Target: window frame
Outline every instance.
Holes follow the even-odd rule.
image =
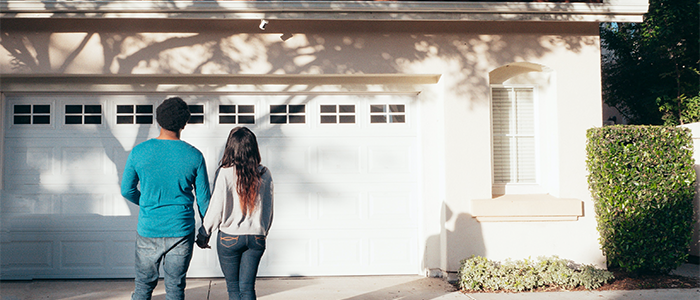
[[[111,114],[113,118],[114,126],[158,126],[157,119],[156,115],[157,105],[151,102],[137,101],[116,101],[111,104],[114,110]],[[120,114],[118,111],[119,106],[133,106],[133,112],[128,114],[130,116],[134,117],[131,123],[118,123],[119,118]],[[151,123],[136,123],[137,116],[148,116],[149,114],[151,117]],[[137,113],[137,106],[151,106],[151,113]],[[121,116],[127,115],[127,114],[122,114]]]
[[[411,120],[409,118],[410,114],[410,103],[399,103],[387,102],[375,103],[371,102],[367,104],[367,123],[371,126],[407,126]],[[386,111],[380,112],[372,112],[372,107],[377,105],[383,105],[386,109]],[[387,117],[386,122],[373,122],[371,118],[375,116],[383,116]],[[398,105],[403,106],[403,112],[391,112],[390,106]],[[392,122],[391,119],[392,116],[403,116],[403,122]]]
[[[62,109],[62,113],[61,118],[62,122],[62,126],[81,127],[88,126],[102,126],[106,123],[105,106],[101,103],[94,104],[96,103],[70,102],[65,102],[61,104]],[[85,106],[100,106],[100,113],[86,113]],[[81,116],[81,123],[70,123],[66,122],[66,118],[70,116]],[[85,123],[85,117],[90,117],[93,116],[100,116],[100,123]],[[81,113],[67,113],[67,106],[81,106]]]
[[[8,108],[8,122],[11,127],[26,128],[55,128],[57,120],[56,117],[56,108],[55,101],[49,101],[45,102],[37,100],[35,101],[13,101],[9,103]],[[26,105],[30,106],[30,113],[26,114],[19,114],[21,115],[25,115],[30,117],[30,123],[26,124],[20,123],[15,123],[15,106],[19,105]],[[49,106],[49,113],[39,113],[36,115],[43,116],[49,116],[49,123],[34,123],[34,106],[38,105],[45,105]]]
[[[489,89],[490,133],[491,145],[491,166],[492,170],[491,174],[492,190],[492,194],[496,195],[517,194],[546,194],[546,190],[542,185],[542,173],[541,146],[542,132],[540,128],[541,119],[539,114],[541,102],[537,84],[490,84]],[[533,182],[496,182],[496,153],[495,132],[494,95],[493,91],[498,88],[503,89],[509,89],[509,93],[513,92],[517,89],[532,89],[532,103],[533,107],[532,124],[533,131],[532,135],[534,145],[532,151],[534,152],[533,157],[533,168],[532,175],[534,178]],[[512,174],[513,168],[511,163],[509,170]]]
[[[310,106],[308,103],[267,103],[268,113],[268,125],[273,126],[291,125],[296,126],[307,126],[311,124],[309,116]],[[290,109],[291,106],[300,106],[304,107],[304,111],[301,113],[295,112],[291,112]],[[290,116],[295,117],[303,116],[304,120],[303,122],[290,122]],[[273,112],[273,106],[285,106],[285,112]],[[280,117],[285,116],[285,122],[273,122],[273,117]]]
[[[259,107],[256,103],[252,103],[244,102],[246,103],[230,102],[224,103],[216,103],[216,125],[230,126],[234,125],[245,126],[254,126],[258,125],[258,117]],[[236,113],[221,113],[221,106],[235,106]],[[236,120],[234,123],[221,123],[221,116],[234,116]],[[245,113],[241,115],[240,110],[240,106],[250,106],[254,109],[252,113]],[[253,116],[253,123],[240,123],[240,116]]]
[[[337,126],[355,126],[359,124],[360,117],[358,103],[318,103],[318,124],[322,126],[336,125]],[[353,106],[354,111],[350,113],[346,112],[341,112],[340,109],[341,106]],[[341,122],[340,117],[351,116],[355,119],[351,123]],[[323,112],[323,106],[335,106],[335,112]],[[335,122],[323,122],[323,117],[334,116],[335,118]]]

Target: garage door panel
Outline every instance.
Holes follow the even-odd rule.
[[[371,192],[369,195],[369,219],[390,220],[397,220],[412,221],[416,217],[413,213],[414,206],[413,205],[415,201],[412,200],[412,194],[408,193],[390,192]]]
[[[107,160],[105,150],[103,147],[61,147],[61,175],[78,174],[83,174],[88,173],[92,175],[109,174],[105,160]]]
[[[282,148],[278,147],[265,147],[260,151],[264,154],[263,159],[264,159],[263,163],[273,170],[273,174],[275,181],[285,181],[297,176],[308,176],[311,172],[312,167],[311,162],[311,147],[286,147]]]
[[[336,220],[340,219],[347,220],[358,220],[362,219],[361,209],[363,205],[361,195],[355,192],[347,192],[343,193],[318,193],[318,218],[321,220]]]
[[[44,269],[49,270],[53,268],[53,243],[50,241],[16,241],[12,243],[2,243],[3,254],[0,258],[2,261],[2,270],[15,269]]]
[[[320,266],[330,267],[335,266],[337,267],[351,265],[358,265],[363,264],[362,257],[363,240],[358,238],[344,238],[339,237],[335,238],[319,239],[319,253],[318,262]]]
[[[307,221],[312,219],[311,205],[315,206],[309,198],[309,194],[305,192],[286,192],[280,191],[276,185],[275,190],[274,217],[274,222],[284,222]]]
[[[318,148],[318,173],[323,175],[328,174],[341,174],[346,175],[359,174],[361,171],[361,148],[357,146],[349,146],[327,147]]]
[[[390,265],[411,265],[411,264],[415,257],[414,245],[415,243],[415,237],[393,238],[382,237],[382,238],[369,239],[369,264],[373,266]]]
[[[54,213],[54,195],[46,194],[28,194],[30,193],[14,194],[6,193],[3,195],[2,210],[4,214],[14,214],[18,215],[29,214],[50,214]]]
[[[68,269],[78,269],[77,272],[85,269],[104,269],[106,266],[106,250],[105,241],[85,240],[87,241],[72,241],[60,241],[61,268]]]
[[[273,274],[278,270],[283,269],[287,270],[291,269],[295,269],[300,272],[308,266],[311,265],[312,257],[316,257],[316,253],[313,252],[312,241],[308,239],[297,236],[291,235],[287,237],[281,234],[274,234],[282,238],[269,237],[266,245],[267,249],[263,257],[264,264],[261,264],[261,270],[264,270],[268,275]]]
[[[48,172],[52,172],[53,152],[53,147],[38,147],[34,148],[20,147],[9,147],[6,158],[7,170],[13,174],[30,174]]]
[[[106,255],[107,259],[107,266],[112,269],[119,270],[126,273],[133,272],[134,268],[135,250],[135,235],[129,231],[118,235],[112,235],[113,240],[107,242]]]
[[[412,148],[409,146],[371,146],[368,150],[368,173],[379,173],[388,174],[393,173],[406,174],[410,174],[411,170],[411,156]]]
[[[106,215],[105,202],[105,194],[91,194],[83,193],[81,194],[63,194],[59,196],[60,198],[59,205],[60,203],[60,214],[66,215],[85,214]]]

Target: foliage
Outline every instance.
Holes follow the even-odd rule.
[[[613,274],[605,270],[598,269],[590,265],[577,266],[573,262],[562,259],[556,256],[550,257],[541,257],[536,260],[527,259],[514,261],[508,260],[502,263],[495,262],[479,256],[472,256],[471,258],[462,260],[458,280],[461,289],[474,291],[491,290],[522,291],[543,287],[557,287],[567,289],[572,289],[579,286],[583,286],[587,289],[596,289],[613,278]]]
[[[659,104],[659,108],[663,115],[664,125],[672,126],[674,125],[691,123],[696,122],[700,122],[700,94],[697,96],[689,98],[683,95],[676,99],[671,99],[666,96],[662,98],[657,99],[657,104]]]
[[[588,129],[587,160],[589,186],[594,200],[601,246],[610,266],[619,267],[631,273],[667,273],[687,260],[693,225],[693,203],[695,178],[691,131],[686,128],[654,126],[606,126],[608,127]]]
[[[675,120],[681,120],[676,109],[660,111],[659,106],[670,102],[677,103],[682,96],[691,97],[698,94],[700,88],[698,66],[700,62],[699,35],[700,28],[699,23],[700,7],[697,0],[649,0],[649,12],[645,15],[643,23],[602,23],[600,32],[603,51],[602,71],[603,87],[603,98],[606,104],[616,108],[633,124],[649,124],[658,125],[664,123],[663,116],[671,112],[676,114]]]

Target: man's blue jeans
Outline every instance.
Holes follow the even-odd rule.
[[[167,300],[180,300],[184,299],[184,292],[186,285],[186,274],[192,257],[194,240],[194,232],[186,237],[162,238],[151,238],[143,237],[137,234],[136,245],[136,255],[135,266],[136,270],[135,285],[135,289],[132,295],[132,300],[147,300],[151,299],[152,293],[157,284],[159,276],[159,268],[162,261],[164,276],[164,282]]]
[[[219,231],[217,249],[220,265],[225,277],[229,300],[252,300],[256,299],[255,286],[255,282],[260,261],[266,247],[266,237],[262,235],[229,235]]]

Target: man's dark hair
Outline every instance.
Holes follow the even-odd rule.
[[[163,101],[156,109],[156,119],[159,125],[163,128],[170,131],[176,132],[185,127],[191,115],[187,104],[179,97],[172,97]]]

